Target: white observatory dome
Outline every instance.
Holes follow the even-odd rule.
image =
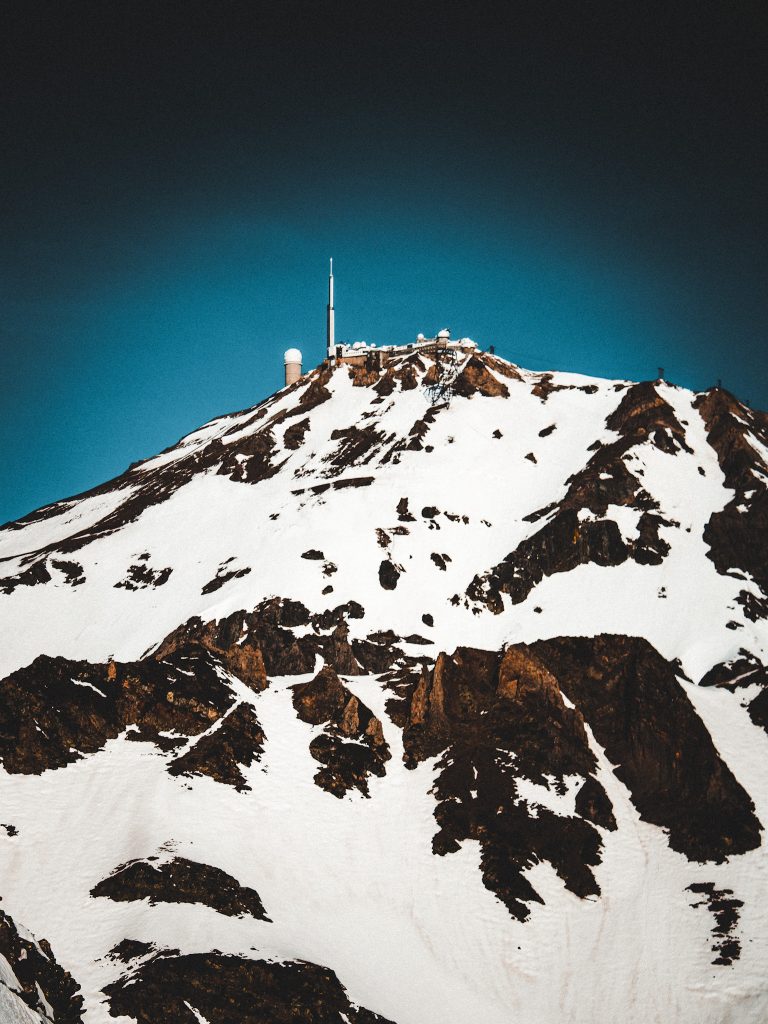
[[[296,348],[289,348],[284,355],[284,363],[302,363],[302,352]]]
[[[437,337],[439,339],[450,339],[450,331],[447,327],[438,332]]]

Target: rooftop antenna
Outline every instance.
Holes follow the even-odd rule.
[[[335,355],[335,320],[334,297],[333,261],[331,257],[330,262],[329,285],[329,296],[327,308],[327,355],[329,359],[333,359]]]

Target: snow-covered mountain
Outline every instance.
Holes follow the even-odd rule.
[[[490,354],[464,350],[450,403],[430,404],[435,353],[422,345],[315,370],[253,409],[216,419],[113,481],[0,528],[0,1021],[242,1024],[293,1021],[417,1024],[762,1022],[768,1017],[768,870],[763,831],[768,815],[768,421],[718,388],[698,395],[661,381],[637,383],[526,371]]]

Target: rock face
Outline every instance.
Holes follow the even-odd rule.
[[[581,715],[565,706],[557,681],[528,649],[513,647],[502,654],[460,647],[451,657],[439,654],[433,672],[424,671],[400,711],[405,723],[403,738],[407,765],[438,755],[435,816],[439,827],[432,844],[436,854],[456,852],[464,839],[480,840],[484,884],[501,899],[513,915],[524,921],[529,915],[528,902],[543,902],[523,872],[539,861],[548,860],[571,891],[580,896],[597,895],[600,891],[591,868],[599,862],[602,843],[599,832],[583,817],[557,813],[537,803],[534,810],[518,789],[520,778],[564,796],[567,776],[581,776],[581,786],[589,777],[595,806],[602,803],[601,823],[604,827],[615,828],[610,802],[598,782],[590,776],[597,764],[588,744]]]
[[[219,913],[229,916],[242,916],[247,914],[258,920],[268,920],[258,893],[254,890],[240,885],[237,880],[220,869],[179,857],[163,862],[155,855],[145,860],[137,860],[121,866],[91,890],[91,896],[108,898],[115,901],[130,901],[148,899],[150,903],[199,903],[209,906]]]
[[[764,457],[759,454],[768,448],[768,416],[764,413],[747,409],[726,391],[718,388],[699,396],[695,403],[707,427],[709,441],[716,453],[727,484],[736,493],[726,507],[713,513],[704,532],[704,539],[710,546],[710,555],[719,572],[732,576],[737,569],[749,574],[759,586],[764,598],[768,598],[768,555],[764,544],[756,543],[756,538],[764,537],[768,528],[768,488],[766,482]],[[757,617],[766,617],[768,611],[762,601],[746,591],[744,599]]]
[[[759,846],[761,827],[754,814],[754,804],[720,757],[708,733],[677,681],[673,670],[645,640],[605,635],[593,638],[560,638],[531,645],[544,664],[557,672],[564,694],[578,707],[615,769],[616,775],[629,789],[641,817],[668,830],[670,846],[696,861],[718,860]]]
[[[382,724],[363,703],[343,685],[333,669],[325,666],[313,681],[293,687],[293,703],[299,717],[303,721],[316,726],[323,725],[325,729],[310,742],[310,754],[324,766],[315,775],[316,784],[336,796],[343,797],[353,786],[368,797],[368,780],[369,775],[384,776],[385,764],[392,756],[383,735]]]
[[[466,593],[472,600],[481,601],[498,614],[503,608],[501,593],[509,594],[513,603],[521,603],[545,576],[571,571],[580,565],[591,563],[601,566],[617,566],[630,558],[641,564],[659,564],[669,551],[669,544],[659,536],[659,527],[677,525],[659,515],[657,502],[643,489],[640,479],[628,469],[628,458],[638,446],[651,445],[673,457],[679,451],[690,451],[685,440],[685,433],[670,406],[649,382],[629,388],[615,411],[607,418],[605,426],[620,436],[608,444],[594,443],[595,452],[584,467],[567,480],[568,489],[563,499],[525,517],[532,523],[546,517],[546,524],[506,556],[503,562],[473,580]],[[610,505],[639,511],[636,537],[625,540],[617,523],[609,515]]]
[[[78,984],[56,961],[50,946],[45,939],[38,940],[18,927],[8,915],[0,910],[0,1001],[0,1018],[9,1024],[16,1021],[33,1022],[37,1024],[82,1024],[83,1000]]]
[[[252,409],[218,418],[104,485],[0,528],[0,1024],[16,1024],[334,1022],[646,1024],[652,1019],[692,1024],[762,1024],[767,1016],[764,828],[768,811],[764,750],[768,731],[768,420],[718,388],[696,395],[663,381],[636,383],[528,371],[466,344],[452,365],[453,387],[432,404],[445,370],[427,345],[364,351],[354,364],[322,365]]]
[[[309,1020],[321,1024],[393,1024],[382,1017],[352,1004],[333,971],[313,964],[297,962],[277,964],[211,953],[183,956],[160,953],[107,989],[112,1015],[123,1014],[141,1024],[155,1024],[159,1021],[204,1020],[212,1024],[227,1024],[235,1020],[242,1024],[262,1024],[265,1020],[279,1024]]]

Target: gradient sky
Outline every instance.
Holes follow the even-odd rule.
[[[11,0],[0,14],[0,81],[4,95],[0,168],[0,522],[99,483],[218,414],[255,404],[282,384],[282,351],[298,344],[309,368],[323,356],[327,258],[335,259],[337,339],[397,343],[447,327],[526,366],[637,379],[654,378],[660,365],[671,381],[702,389],[718,380],[755,406],[768,407],[768,72],[768,7],[763,3],[582,2],[383,4],[296,0],[78,3]]]

